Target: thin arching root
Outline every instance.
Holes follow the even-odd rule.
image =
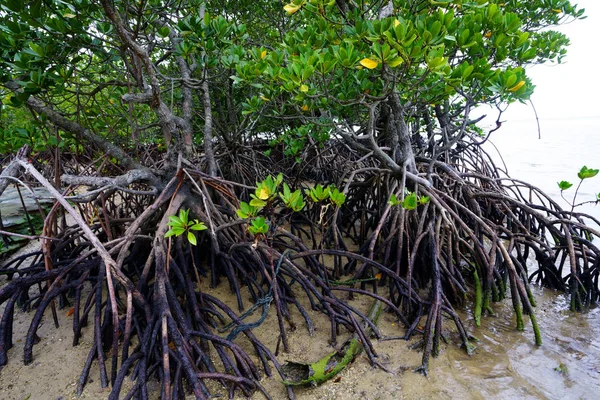
[[[15,307],[36,307],[25,342],[24,362],[31,362],[40,322],[46,309],[68,297],[72,299],[74,344],[78,343],[83,329],[92,329],[93,341],[78,384],[78,394],[84,390],[92,364],[98,363],[102,386],[112,386],[111,398],[119,398],[125,376],[136,381],[127,396],[148,397],[147,381],[159,378],[163,397],[179,398],[189,390],[199,399],[215,395],[215,381],[223,393],[249,395],[257,389],[267,395],[258,383],[261,368],[267,375],[282,371],[273,349],[269,349],[253,331],[274,311],[283,347],[288,348],[290,328],[303,325],[309,335],[315,330],[311,312],[326,314],[331,344],[337,345],[341,328],[359,337],[372,364],[378,364],[367,330],[378,331],[362,311],[349,304],[348,296],[369,296],[380,303],[403,324],[405,339],[421,334],[422,372],[427,373],[430,357],[438,354],[447,318],[453,322],[467,352],[472,350],[471,338],[454,308],[473,304],[476,324],[485,324],[486,313],[492,313],[492,304],[510,295],[518,330],[531,320],[537,345],[542,343],[529,281],[570,292],[573,309],[582,309],[599,301],[600,252],[592,239],[600,237],[599,229],[584,225],[594,218],[564,211],[537,188],[499,175],[486,155],[474,149],[453,160],[453,164],[423,159],[417,164],[429,186],[397,179],[364,157],[358,166],[343,162],[322,176],[344,190],[347,202],[336,211],[313,204],[297,215],[275,209],[271,230],[264,237],[253,237],[235,212],[240,200],[248,200],[248,187],[241,178],[241,184],[210,177],[192,169],[177,173],[158,196],[114,192],[103,197],[100,216],[81,206],[92,233],[107,253],[102,255],[81,227],[75,226],[55,233],[44,258],[39,251],[24,255],[4,265],[1,272],[10,279],[0,290],[0,303],[6,304],[0,322],[0,366],[8,362],[7,352],[11,348]],[[184,236],[165,238],[169,218],[185,208],[209,228],[197,235],[198,245],[191,247]],[[198,283],[207,274],[212,285],[228,285],[238,302],[236,312]],[[407,189],[421,200],[414,210],[388,203],[392,194],[401,199]],[[240,174],[253,168],[242,162],[229,170]],[[322,156],[335,164],[334,153],[325,149]],[[249,340],[250,347],[241,346],[239,340]],[[106,269],[107,256],[114,267]],[[291,316],[301,315],[301,324]],[[251,312],[259,318],[246,318]]]

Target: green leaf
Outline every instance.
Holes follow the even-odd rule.
[[[187,238],[190,243],[191,244],[195,246],[196,244],[197,246],[197,241],[196,237],[193,232],[189,231],[187,235]]]
[[[276,178],[275,182],[275,186],[279,186],[282,183],[283,179],[283,174],[281,173],[279,173]]]
[[[598,169],[594,169],[588,168],[585,166],[583,166],[578,174],[579,179],[583,180],[586,179],[591,178],[597,175],[599,171]]]
[[[302,210],[304,208],[305,204],[304,199],[300,196],[293,202],[292,207],[291,207],[293,211],[298,212]]]
[[[402,207],[407,210],[412,210],[416,209],[418,204],[417,201],[417,197],[416,193],[412,192],[407,196],[405,197],[402,203]]]
[[[266,204],[267,203],[263,200],[256,198],[255,198],[251,200],[249,204],[254,207],[261,208],[265,206]]]
[[[190,226],[190,230],[198,231],[202,231],[208,229],[206,225],[202,222],[196,222],[196,223]]]
[[[166,26],[163,26],[158,29],[158,33],[161,37],[165,38],[169,35],[170,31],[170,28]]]
[[[568,189],[573,186],[573,184],[567,181],[563,181],[565,180],[562,181],[557,183],[561,191],[563,191]]]
[[[188,224],[188,220],[189,210],[187,210],[181,209],[179,213],[179,217],[183,225],[187,225]]]
[[[170,220],[167,225],[170,226],[182,226],[183,224],[183,223],[179,217],[175,216],[169,216],[169,220]]]
[[[175,233],[173,230],[170,230],[166,232],[164,237],[167,238],[172,236],[176,234]]]
[[[240,209],[236,210],[237,215],[241,218],[244,219],[255,216],[257,211],[258,211],[257,208],[252,206],[245,202],[240,202]]]
[[[316,203],[324,200],[328,198],[330,194],[330,187],[324,188],[320,183],[315,186],[314,187],[309,189],[305,189],[305,193],[310,197],[312,201]]]
[[[176,236],[180,236],[182,234],[186,231],[183,227],[175,226],[171,229],[173,231]]]
[[[391,67],[392,68],[394,68],[398,66],[404,62],[402,61],[404,61],[402,57],[396,57],[396,58],[387,62],[387,65]]]
[[[43,47],[31,42],[29,45],[29,46],[37,56],[43,57],[45,54]]]
[[[329,195],[330,201],[334,204],[339,208],[340,207],[344,204],[346,199],[346,195],[342,192],[341,192],[333,185],[329,185],[328,187],[329,191]]]
[[[467,65],[469,66],[466,66],[462,73],[462,77],[463,79],[467,79],[471,74],[473,72],[474,68],[472,65]]]
[[[283,186],[283,196],[285,197],[289,197],[291,193],[291,191],[287,183],[284,183]]]
[[[264,217],[258,217],[253,220],[252,220],[251,224],[248,228],[249,232],[254,235],[261,234],[265,234],[269,231],[269,226]]]

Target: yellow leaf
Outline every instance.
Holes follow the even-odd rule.
[[[71,19],[73,18],[76,18],[76,15],[70,13],[66,13],[62,15],[64,16],[62,17]]]
[[[267,53],[266,49],[265,51],[264,49],[261,53],[260,58],[263,59],[266,57]]]
[[[556,13],[560,13],[563,11],[559,9],[557,9],[552,10]]]
[[[284,6],[284,10],[290,15],[291,15],[297,12],[301,7],[300,5],[290,4]]]
[[[308,105],[304,104],[306,105],[304,105],[300,108],[304,111],[308,111],[309,109]]]
[[[364,58],[364,59],[360,61],[360,64],[365,67],[369,69],[373,69],[377,67],[379,63],[369,58]]]
[[[397,18],[394,22],[394,27],[398,27],[396,26],[400,25],[400,22]]]
[[[484,36],[485,37],[489,39],[492,35],[492,33],[493,32],[489,31],[485,33]]]
[[[525,85],[525,81],[523,80],[522,80],[516,84],[507,90],[509,90],[511,92],[515,92],[517,91]]]
[[[303,84],[302,86],[301,84],[300,91],[304,93],[308,92],[309,88],[307,85]]]
[[[271,100],[263,95],[260,95],[260,98],[265,101],[269,101]]]
[[[269,191],[266,187],[262,187],[258,190],[257,197],[262,200],[267,200],[269,197]]]

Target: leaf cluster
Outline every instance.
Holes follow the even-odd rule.
[[[171,228],[165,233],[165,238],[168,238],[172,236],[178,237],[185,234],[190,244],[197,245],[197,239],[193,231],[202,231],[207,229],[206,225],[196,219],[192,220],[189,219],[189,210],[180,209],[178,216],[173,215],[169,217],[168,226]]]
[[[396,195],[392,194],[388,202],[392,206],[400,206],[407,210],[412,210],[416,209],[419,205],[423,205],[427,204],[430,200],[429,196],[419,196],[414,192],[408,190],[403,199],[398,199]]]
[[[277,177],[269,176],[261,182],[256,182],[257,186],[254,193],[250,194],[251,199],[249,203],[241,201],[236,213],[241,219],[251,219],[248,231],[254,235],[265,234],[268,232],[269,221],[263,216],[258,215],[266,209],[271,210],[279,200],[283,206],[293,212],[300,212],[305,208],[306,204],[304,196],[300,189],[292,190],[286,182],[283,182],[283,175],[279,174]],[[318,184],[309,189],[305,189],[305,194],[312,202],[317,203],[328,201],[339,209],[345,202],[347,196],[333,185],[325,186]],[[282,190],[278,192],[278,188],[282,185]]]
[[[344,193],[339,191],[335,185],[331,184],[324,188],[321,184],[318,184],[313,187],[309,189],[305,189],[306,195],[315,203],[322,202],[329,199],[332,204],[339,208],[345,203],[346,197]]]

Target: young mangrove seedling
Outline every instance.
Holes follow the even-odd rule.
[[[206,225],[196,219],[192,221],[189,220],[189,210],[180,209],[179,216],[170,216],[168,224],[167,224],[170,228],[165,235],[165,239],[174,236],[178,237],[186,233],[187,233],[186,237],[190,244],[197,245],[197,240],[193,231],[201,231],[207,229]]]

